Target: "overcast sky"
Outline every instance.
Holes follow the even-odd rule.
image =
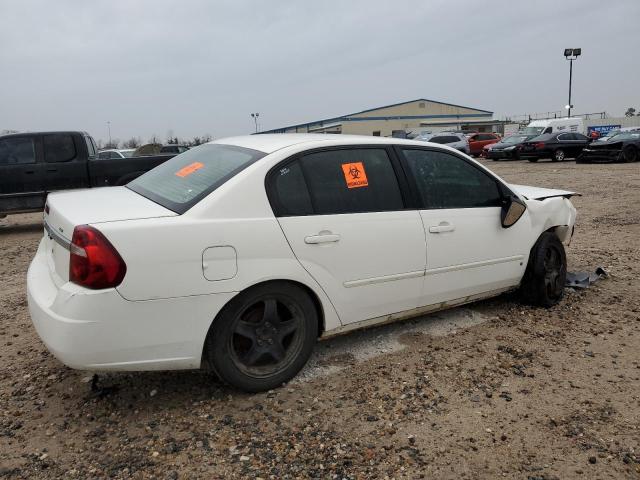
[[[103,140],[107,138],[107,121],[111,122],[111,136],[122,140],[136,135],[145,140],[154,134],[164,139],[169,131],[182,138],[209,133],[216,138],[253,132],[252,112],[260,112],[260,127],[267,129],[324,118],[417,98],[426,98],[490,110],[498,116],[562,110],[567,101],[569,64],[563,57],[564,47],[581,47],[584,53],[574,64],[573,102],[576,113],[605,111],[618,117],[631,105],[640,111],[640,0],[545,1],[338,1],[172,1],[0,0],[0,130],[82,129]]]

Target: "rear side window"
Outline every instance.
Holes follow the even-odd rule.
[[[72,135],[60,134],[56,134],[54,135],[45,135],[43,139],[44,144],[45,160],[48,163],[54,163],[67,162],[75,159],[77,154]]]
[[[325,151],[307,154],[295,162],[272,174],[272,191],[276,201],[275,209],[278,216],[305,215],[312,214],[323,215],[402,210],[404,205],[396,175],[386,150],[378,149],[357,148]]]
[[[235,146],[218,144],[205,144],[174,157],[127,184],[128,188],[165,207],[178,213],[183,213],[217,188],[254,162],[266,155],[262,152]]]
[[[14,165],[35,163],[35,152],[33,139],[29,138],[14,137],[12,138],[0,139],[0,165]]]
[[[445,152],[426,150],[403,149],[404,156],[417,185],[422,207],[426,209],[444,209],[490,207],[501,205],[501,197],[497,181],[482,171],[458,157]]]

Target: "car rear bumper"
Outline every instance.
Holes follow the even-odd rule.
[[[145,301],[127,301],[115,289],[89,290],[72,283],[66,283],[58,288],[52,279],[42,241],[28,271],[27,278],[28,307],[34,327],[47,348],[61,361],[72,368],[91,370],[162,370],[199,368],[206,334],[211,323],[219,311],[236,293],[230,293]]]

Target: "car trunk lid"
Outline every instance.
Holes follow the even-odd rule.
[[[169,210],[124,187],[109,187],[86,190],[78,190],[52,193],[48,197],[44,215],[45,232],[44,241],[50,272],[55,283],[59,286],[68,281],[69,277],[69,247],[71,243],[74,228],[79,225],[148,218],[176,216],[175,212]]]

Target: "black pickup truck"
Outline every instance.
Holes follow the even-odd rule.
[[[12,213],[22,213],[43,210],[47,193],[51,191],[106,186],[123,185],[176,155],[168,154],[117,159],[98,159],[96,144],[92,137],[85,132],[73,131],[21,133],[0,136],[0,218]]]

